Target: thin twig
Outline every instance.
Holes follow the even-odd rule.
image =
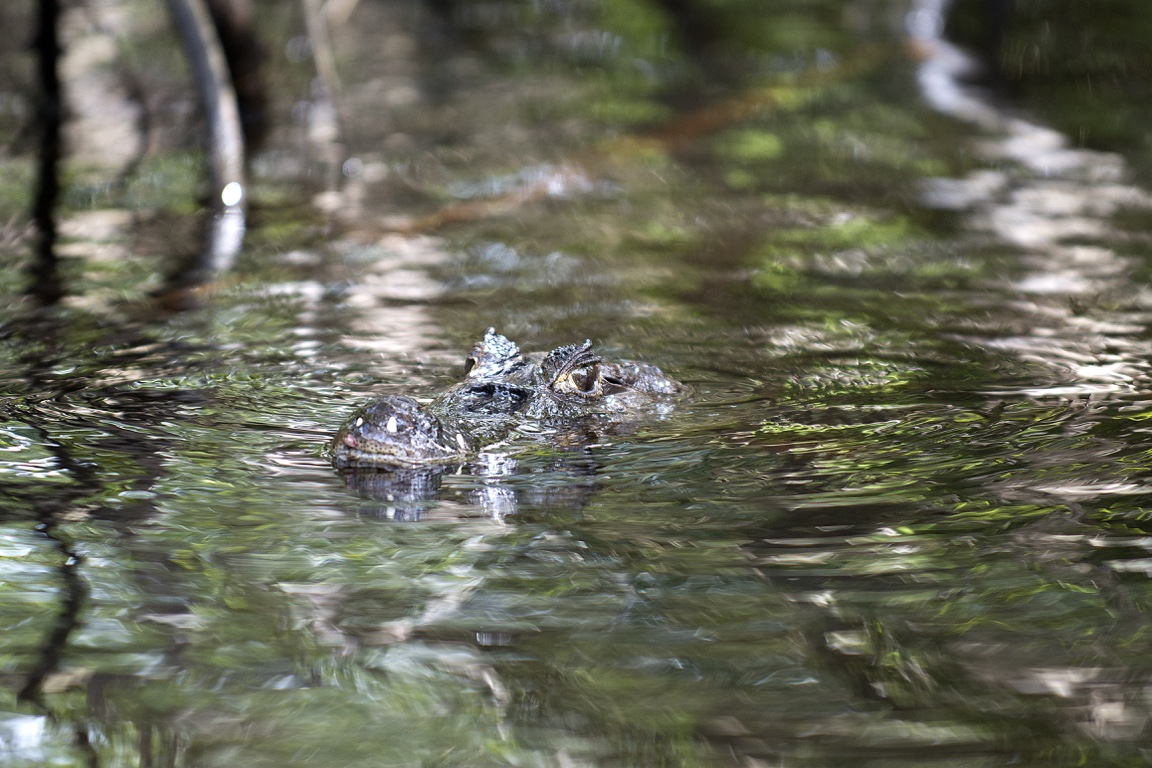
[[[328,21],[320,0],[303,0],[305,23],[310,42],[317,74],[327,96],[331,101],[335,109],[339,130],[343,134],[344,116],[342,106],[342,87],[336,65],[335,53],[329,32]]]
[[[324,4],[322,12],[331,26],[340,26],[346,23],[354,10],[358,4],[359,0],[327,0]]]

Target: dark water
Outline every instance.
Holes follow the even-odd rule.
[[[7,49],[0,215],[5,306],[0,336],[0,761],[7,765],[352,766],[1129,766],[1152,760],[1150,390],[1149,209],[1139,104],[1120,111],[1115,94],[1140,91],[1139,3],[1110,3],[1089,28],[1073,8],[1018,6],[997,98],[974,95],[927,2],[699,3],[707,22],[637,2],[460,3],[449,20],[413,3],[362,1],[332,25],[342,90],[329,102],[315,86],[299,7],[261,5],[277,103],[270,145],[254,158],[253,216],[240,264],[199,309],[166,315],[147,300],[160,267],[191,248],[199,169],[191,103],[160,8],[123,2],[91,10],[119,35],[120,54],[85,16],[72,17],[71,76],[106,94],[99,110],[77,102],[63,226],[70,298],[43,312],[20,299],[31,155],[20,143],[26,52]],[[533,351],[591,337],[604,353],[659,364],[693,391],[674,413],[585,448],[496,453],[428,488],[349,486],[329,467],[325,443],[354,405],[377,392],[428,394],[459,376],[465,352],[492,325]],[[146,95],[153,147],[126,180],[140,109],[116,69],[134,71]],[[957,34],[979,47],[980,8],[962,9]],[[1085,97],[1084,74],[1112,76],[1101,103]],[[16,5],[1,12],[13,29],[28,20]]]

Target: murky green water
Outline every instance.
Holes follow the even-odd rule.
[[[1138,135],[1119,114],[1101,154],[1077,154],[1074,117],[991,108],[996,126],[931,108],[896,2],[717,3],[694,59],[658,8],[636,2],[459,4],[454,37],[438,36],[427,8],[364,0],[334,30],[343,88],[336,127],[313,90],[298,8],[262,6],[277,96],[273,140],[254,160],[254,207],[241,263],[201,308],[172,315],[151,307],[158,266],[193,248],[197,158],[175,56],[158,9],[137,8],[125,42],[150,94],[155,146],[126,185],[112,184],[120,161],[76,148],[63,220],[70,298],[43,312],[19,299],[30,241],[17,216],[0,233],[5,301],[0,351],[0,762],[10,765],[349,766],[1138,766],[1149,760],[1152,534],[1150,527],[1148,210]],[[657,363],[693,392],[672,414],[585,448],[512,452],[443,476],[434,490],[349,486],[329,467],[325,444],[350,409],[374,393],[430,393],[459,376],[465,352],[492,325],[533,351],[591,337],[606,354]],[[32,158],[10,141],[0,185],[0,224],[26,207]],[[13,79],[0,104],[6,142],[21,121],[21,51],[6,52]],[[1010,52],[1027,45],[1036,10],[1025,6]],[[1072,138],[1064,148],[1043,130],[1050,120]],[[40,702],[18,698],[31,679],[40,682]],[[1024,94],[1040,111],[1044,88]]]

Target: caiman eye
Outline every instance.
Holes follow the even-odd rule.
[[[467,376],[475,367],[477,363],[474,357],[469,356],[465,361],[464,366],[464,375]]]
[[[599,366],[594,365],[575,369],[565,375],[557,382],[558,388],[570,391],[583,396],[590,397],[601,394],[601,374]]]
[[[570,373],[570,379],[579,391],[586,393],[590,393],[594,391],[596,387],[597,381],[596,371],[592,369],[579,369]]]

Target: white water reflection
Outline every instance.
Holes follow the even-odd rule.
[[[518,462],[507,454],[487,452],[482,452],[473,466],[473,473],[483,479],[483,483],[472,492],[472,499],[483,511],[485,516],[499,522],[518,511],[518,503],[515,490],[507,485],[506,479],[516,473]]]
[[[342,339],[347,346],[380,355],[382,365],[401,359],[417,359],[436,347],[441,333],[429,309],[430,302],[443,294],[445,286],[429,274],[429,270],[446,263],[452,258],[447,245],[441,238],[390,234],[368,247],[346,243],[344,261],[358,270],[355,281],[347,287],[346,305],[356,310],[351,333]]]
[[[1104,399],[1127,398],[1150,389],[1146,327],[1151,320],[1147,291],[1133,281],[1134,261],[1110,247],[1117,232],[1112,217],[1126,209],[1152,209],[1152,195],[1126,181],[1125,161],[1118,155],[1073,147],[1065,135],[1001,108],[964,80],[977,72],[975,59],[940,37],[949,0],[915,0],[906,28],[923,59],[918,78],[924,98],[934,109],[977,127],[985,134],[971,149],[988,166],[958,179],[933,178],[922,185],[922,204],[962,214],[966,230],[1009,247],[1021,269],[1014,278],[992,286],[988,309],[1013,329],[962,337],[984,349],[1000,350],[1055,374],[1055,380],[1039,380],[986,393],[1072,401],[1063,434],[1086,436],[1093,424],[1091,413]],[[1133,705],[1128,683],[1133,672],[1121,666],[1109,666],[1107,655],[1083,657],[1095,663],[1058,663],[1052,649],[1019,634],[1007,641],[991,632],[981,638],[973,635],[953,649],[973,677],[1020,694],[1068,700],[1076,705],[1066,727],[1103,741],[1134,739],[1147,728],[1145,708]],[[1111,504],[1147,496],[1150,489],[1144,481],[1093,474],[1115,460],[1119,449],[1096,437],[1092,451],[1069,450],[1055,442],[1031,447],[1021,457],[1033,474],[1000,484],[997,492],[1002,499],[1038,500],[1074,511],[1083,503]],[[1081,535],[1061,529],[1059,533],[1035,531],[1023,538],[1037,562],[1069,562],[1077,550],[1081,568],[1088,569]],[[1144,559],[1110,560],[1113,571],[1142,571]],[[1091,546],[1119,546],[1112,542],[1090,541]]]
[[[905,24],[914,49],[922,58],[917,77],[924,98],[934,109],[980,128],[988,137],[973,143],[972,150],[989,165],[962,178],[935,178],[924,181],[921,197],[923,206],[963,213],[968,230],[1016,248],[1022,273],[1003,284],[989,286],[1000,298],[1000,307],[1022,313],[1032,324],[1027,333],[989,338],[967,337],[963,340],[987,348],[1003,349],[1056,370],[1063,383],[1016,391],[1029,396],[1070,396],[1134,391],[1148,387],[1148,358],[1152,348],[1136,335],[1150,320],[1146,312],[1135,310],[1107,313],[1078,311],[1068,300],[1074,297],[1126,296],[1126,306],[1145,304],[1132,294],[1132,261],[1107,245],[1114,231],[1112,216],[1126,209],[1152,208],[1152,194],[1125,182],[1125,162],[1119,155],[1072,147],[1064,134],[996,106],[986,93],[966,82],[980,69],[974,57],[940,37],[950,0],[914,0]]]
[[[50,756],[45,744],[48,736],[47,727],[48,721],[47,717],[41,716],[7,714],[0,717],[0,758],[6,765],[15,762],[38,762],[48,760]]]

